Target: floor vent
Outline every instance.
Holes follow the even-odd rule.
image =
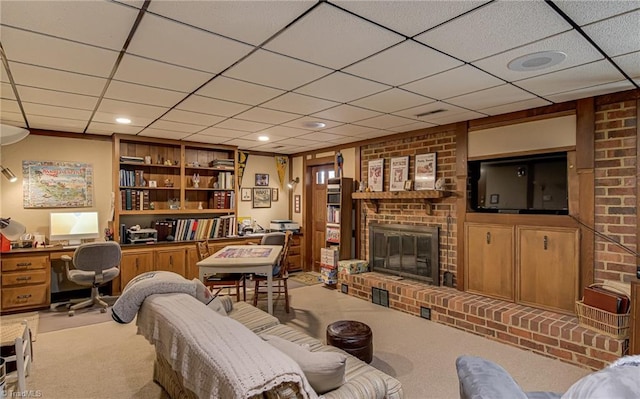
[[[431,320],[431,309],[429,308],[424,307],[420,307],[420,317],[425,318],[423,319]]]
[[[345,294],[348,294],[348,288],[349,288],[347,284],[342,283],[341,286],[341,292]]]
[[[372,303],[386,307],[389,307],[389,295],[387,290],[380,289],[378,288],[372,287],[372,293],[371,291],[372,299]]]

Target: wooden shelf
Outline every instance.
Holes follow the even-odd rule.
[[[356,200],[366,200],[371,202],[376,208],[375,212],[379,213],[379,200],[385,200],[405,199],[414,200],[423,200],[427,214],[432,215],[432,200],[438,199],[450,196],[452,194],[450,191],[438,190],[422,190],[418,191],[369,192],[356,192],[352,193],[352,198]]]

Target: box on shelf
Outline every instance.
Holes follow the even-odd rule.
[[[338,266],[338,272],[344,271],[348,274],[356,274],[361,273],[368,272],[368,263],[366,260],[354,259],[344,260],[339,261]]]
[[[330,266],[334,267],[334,268],[338,266],[339,252],[336,247],[331,247],[329,248],[321,248],[321,256],[320,263],[323,265]]]
[[[320,277],[324,284],[331,285],[337,284],[337,268],[335,267],[326,266],[322,265],[320,273],[321,273],[321,277]]]

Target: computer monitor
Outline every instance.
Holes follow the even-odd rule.
[[[98,218],[98,212],[94,211],[88,212],[50,212],[50,241],[58,241],[67,240],[70,246],[80,245],[83,239],[94,239],[100,237],[100,232]]]

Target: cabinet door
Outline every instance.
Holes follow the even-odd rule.
[[[176,273],[184,276],[186,275],[185,248],[180,248],[178,249],[164,249],[156,251],[156,259],[155,270],[162,271],[168,271]]]
[[[466,239],[465,256],[465,284],[468,292],[514,301],[514,265],[513,228],[509,226],[478,224],[466,223],[465,228]]]
[[[153,254],[152,250],[146,250],[142,251],[127,251],[122,253],[120,276],[120,286],[123,290],[128,282],[138,275],[153,270],[152,266],[153,264]]]
[[[570,313],[575,311],[575,302],[578,298],[578,283],[579,241],[578,230],[574,228],[543,228],[531,226],[517,226],[518,257],[517,278],[518,284],[517,295],[519,303]]]

